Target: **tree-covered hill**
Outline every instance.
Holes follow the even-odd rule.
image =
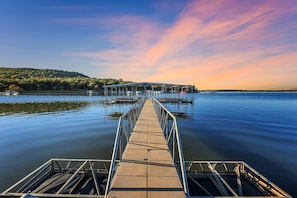
[[[126,83],[130,81],[124,81],[121,79],[106,79],[90,78],[83,74],[76,72],[71,72],[59,70],[42,69],[22,68],[6,68],[0,67],[0,91],[8,90],[27,91],[76,91],[88,89],[95,90],[102,90],[103,85],[115,84]]]
[[[6,78],[15,78],[19,79],[28,78],[73,78],[89,78],[89,77],[83,74],[76,72],[72,72],[59,70],[47,69],[43,69],[23,68],[1,68],[0,66],[0,77],[1,79]]]

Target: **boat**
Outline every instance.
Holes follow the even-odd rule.
[[[109,100],[104,100],[104,104],[111,105],[111,104],[115,104],[116,103],[116,99],[113,99]]]
[[[2,95],[9,96],[11,95],[15,96],[19,95],[19,92],[18,92],[14,90],[4,90],[6,91],[2,92]]]

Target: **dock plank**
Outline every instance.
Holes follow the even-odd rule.
[[[130,140],[123,154],[123,160],[119,165],[111,185],[111,189],[107,197],[111,198],[120,197],[168,197],[172,198],[179,197],[186,197],[179,177],[161,128],[151,100],[149,98],[145,103],[143,108],[140,114],[134,130],[131,135]]]

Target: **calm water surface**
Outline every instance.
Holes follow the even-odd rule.
[[[297,197],[297,170],[297,92],[267,93],[231,93],[221,93],[187,95],[195,100],[194,104],[177,104],[165,105],[173,112],[181,112],[186,114],[178,119],[178,123],[182,139],[186,160],[243,160],[265,176],[295,197]],[[58,157],[65,158],[99,158],[110,159],[117,124],[117,120],[109,115],[116,112],[125,112],[130,105],[112,105],[106,107],[103,103],[104,97],[98,96],[89,97],[77,96],[0,96],[0,190],[1,192],[50,158]]]

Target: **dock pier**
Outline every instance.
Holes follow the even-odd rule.
[[[0,194],[0,197],[43,197],[68,198],[72,197],[79,198],[85,197],[90,198],[153,197],[167,197],[171,198],[188,197],[215,197],[219,196],[230,197],[292,197],[243,161],[185,161],[183,155],[182,144],[175,116],[155,98],[142,98],[120,117],[114,142],[112,155],[110,160],[92,159],[51,159],[20,180]]]
[[[196,90],[195,86],[191,85],[173,84],[164,83],[152,82],[135,82],[133,83],[106,85],[103,86],[104,90],[104,95],[107,96],[109,95],[116,96],[137,95],[141,93],[144,95],[154,95],[170,93],[177,93],[185,91],[188,92],[193,92]]]
[[[136,125],[124,152],[123,157],[115,174],[109,191],[107,195],[108,198],[117,197],[126,197],[129,193],[129,197],[162,197],[181,198],[186,196],[168,146],[159,123],[157,115],[153,106],[152,99],[148,99],[145,103],[137,121]]]

